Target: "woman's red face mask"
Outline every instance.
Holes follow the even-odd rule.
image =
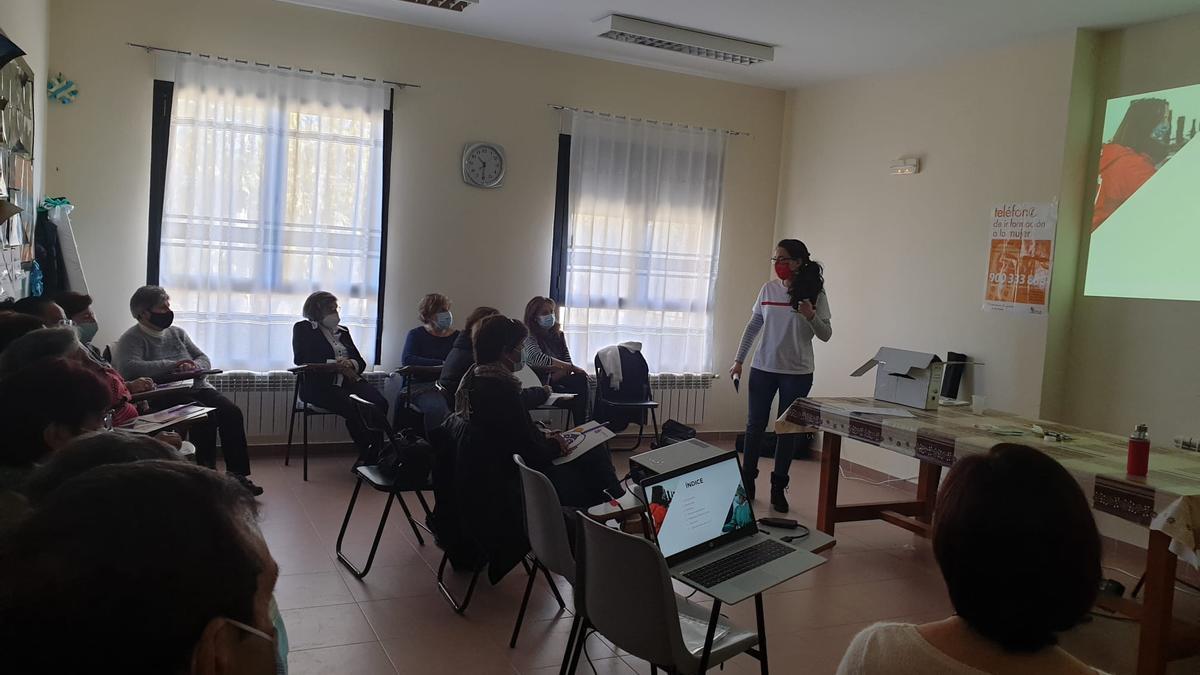
[[[774,263],[774,270],[777,277],[785,282],[790,279],[792,275],[792,270],[788,262],[782,261],[778,261]]]

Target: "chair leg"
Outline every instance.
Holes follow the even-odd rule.
[[[564,655],[561,663],[559,675],[567,675],[570,660],[574,652],[574,645],[578,638],[582,621],[581,614],[576,614],[573,618],[567,644],[564,651]]]
[[[356,486],[336,544],[335,551],[340,562],[349,569],[358,580],[365,577],[371,568],[388,518],[395,494],[390,494],[386,503],[367,559],[363,568],[359,570],[341,550],[343,540],[355,502],[362,484],[361,477]]]
[[[409,508],[401,493],[391,493],[398,499],[406,518],[415,535],[418,542],[422,547],[426,544],[419,530],[417,522],[415,521]]]
[[[585,647],[586,640],[588,635],[589,625],[587,620],[583,619],[580,624],[574,643],[571,650],[571,657],[567,666],[566,675],[574,675],[578,665],[580,657]]]
[[[287,443],[285,451],[285,466],[288,466],[290,462],[290,454],[293,442],[294,430],[294,425],[297,411],[294,405],[293,405],[289,421],[289,431]]]
[[[431,516],[433,510],[429,507],[422,490],[415,490],[418,499],[427,517]]]
[[[538,566],[535,560],[534,567],[528,571],[528,578],[524,593],[509,644],[510,648],[515,648],[519,634],[527,608],[528,603],[537,576]]]
[[[308,461],[309,441],[308,437],[309,421],[309,416],[306,411],[303,415],[303,433],[302,437],[303,441],[303,480],[308,481]]]
[[[469,605],[478,580],[484,568],[477,569],[473,574],[464,598],[461,602],[457,601],[453,596],[446,585],[444,579],[444,572],[449,560],[448,555],[444,553],[437,572],[437,582],[439,590],[443,596],[449,603],[456,613],[463,614]]]
[[[535,577],[539,570],[542,572],[552,594],[560,606],[560,610],[566,610],[565,603],[548,569],[535,559],[533,572]]]

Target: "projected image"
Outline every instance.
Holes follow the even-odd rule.
[[[1200,84],[1167,90],[1111,99],[1106,104],[1093,213],[1085,294],[1142,298],[1200,300],[1200,267],[1193,263],[1200,241],[1200,191],[1196,190],[1200,175],[1200,144],[1190,143],[1197,133],[1200,116]]]
[[[655,534],[659,533],[665,520],[667,513],[674,495],[674,491],[670,491],[659,485],[652,488],[650,501],[648,507],[654,528]]]
[[[751,507],[745,491],[743,487],[739,486],[736,492],[725,522],[721,532],[729,532],[737,530],[752,524],[754,520]]]

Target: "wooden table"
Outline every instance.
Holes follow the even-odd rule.
[[[1200,628],[1174,619],[1172,613],[1178,553],[1194,565],[1200,564],[1200,454],[1154,446],[1147,478],[1125,476],[1127,438],[990,410],[981,415],[966,408],[944,408],[928,411],[902,407],[865,398],[804,398],[796,400],[775,424],[777,433],[823,432],[817,527],[832,536],[837,522],[882,520],[928,537],[942,468],[951,466],[957,457],[986,452],[997,443],[1016,442],[1038,448],[1061,463],[1079,482],[1095,511],[1109,514],[1148,530],[1149,542],[1147,553],[1144,601],[1099,598],[1098,605],[1130,616],[1141,622],[1137,675],[1162,675],[1168,661],[1200,653]],[[841,446],[844,437],[917,459],[920,463],[916,498],[912,500],[839,505],[837,499]],[[852,413],[847,407],[897,408],[911,414],[911,418]],[[1072,436],[1067,442],[1049,442],[1029,429],[1033,424]],[[1026,432],[1019,436],[1000,435],[999,429]]]

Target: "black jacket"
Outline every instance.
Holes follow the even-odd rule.
[[[308,320],[296,322],[293,328],[293,343],[294,361],[295,365],[324,364],[335,357],[333,347],[322,332],[319,326]],[[366,363],[353,341],[348,329],[338,326],[338,338],[347,349],[349,357],[357,363],[359,374],[365,370]],[[305,376],[304,389],[334,385],[336,374],[313,373]]]
[[[525,408],[519,382],[513,377],[479,376],[473,368],[461,382],[470,403],[470,412],[455,411],[435,433],[433,441],[437,452],[434,469],[436,507],[432,521],[439,545],[446,550],[456,567],[470,569],[487,565],[490,580],[495,583],[518,564],[530,548],[525,535],[520,480],[512,455],[519,454],[532,469],[547,471],[559,453],[558,445],[537,429]]]

